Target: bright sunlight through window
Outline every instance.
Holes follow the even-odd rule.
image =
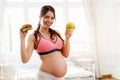
[[[82,4],[82,0],[48,0],[5,0],[7,1],[3,3],[5,4],[9,4],[5,6],[4,17],[4,27],[6,28],[6,32],[8,32],[11,34],[4,34],[9,36],[7,37],[5,37],[6,43],[4,43],[8,46],[4,46],[10,51],[14,53],[19,53],[20,48],[19,39],[19,30],[22,25],[26,23],[31,23],[33,26],[33,30],[36,29],[37,25],[38,25],[40,9],[42,5],[46,4],[50,4],[54,6],[56,11],[56,20],[54,24],[53,23],[53,28],[60,31],[60,32],[64,39],[65,24],[69,21],[73,22],[76,26],[76,28],[71,39],[71,54],[78,54],[82,51],[83,52],[89,51],[89,26],[87,22],[85,13],[84,8]]]

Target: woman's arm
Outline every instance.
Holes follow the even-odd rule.
[[[63,56],[67,58],[69,56],[70,48],[70,37],[72,36],[73,30],[69,29],[66,29],[65,34],[65,42],[63,46],[62,51]]]
[[[34,35],[32,33],[28,38],[27,43],[27,47],[25,44],[25,37],[27,34],[27,32],[23,33],[20,31],[20,46],[21,44],[20,48],[21,58],[23,63],[27,63],[29,60],[32,54],[32,52],[34,48]]]

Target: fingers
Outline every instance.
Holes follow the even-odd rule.
[[[28,32],[27,31],[23,32],[22,32],[21,28],[22,30],[22,26],[19,31],[20,35],[20,38],[23,39],[24,39]]]
[[[66,29],[66,30],[65,34],[66,38],[70,38],[72,36],[74,29]]]
[[[72,29],[66,29],[66,34],[71,34],[71,36],[74,30]]]

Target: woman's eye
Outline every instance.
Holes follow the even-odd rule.
[[[54,17],[49,18],[51,17],[47,16],[43,17],[47,19],[51,18],[49,19],[54,20]]]
[[[45,18],[49,18],[49,16],[45,16]]]
[[[50,18],[53,20],[54,18],[55,17]]]

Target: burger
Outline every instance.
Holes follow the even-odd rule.
[[[30,24],[24,24],[21,29],[22,32],[25,32],[29,30],[32,30],[32,25]]]

